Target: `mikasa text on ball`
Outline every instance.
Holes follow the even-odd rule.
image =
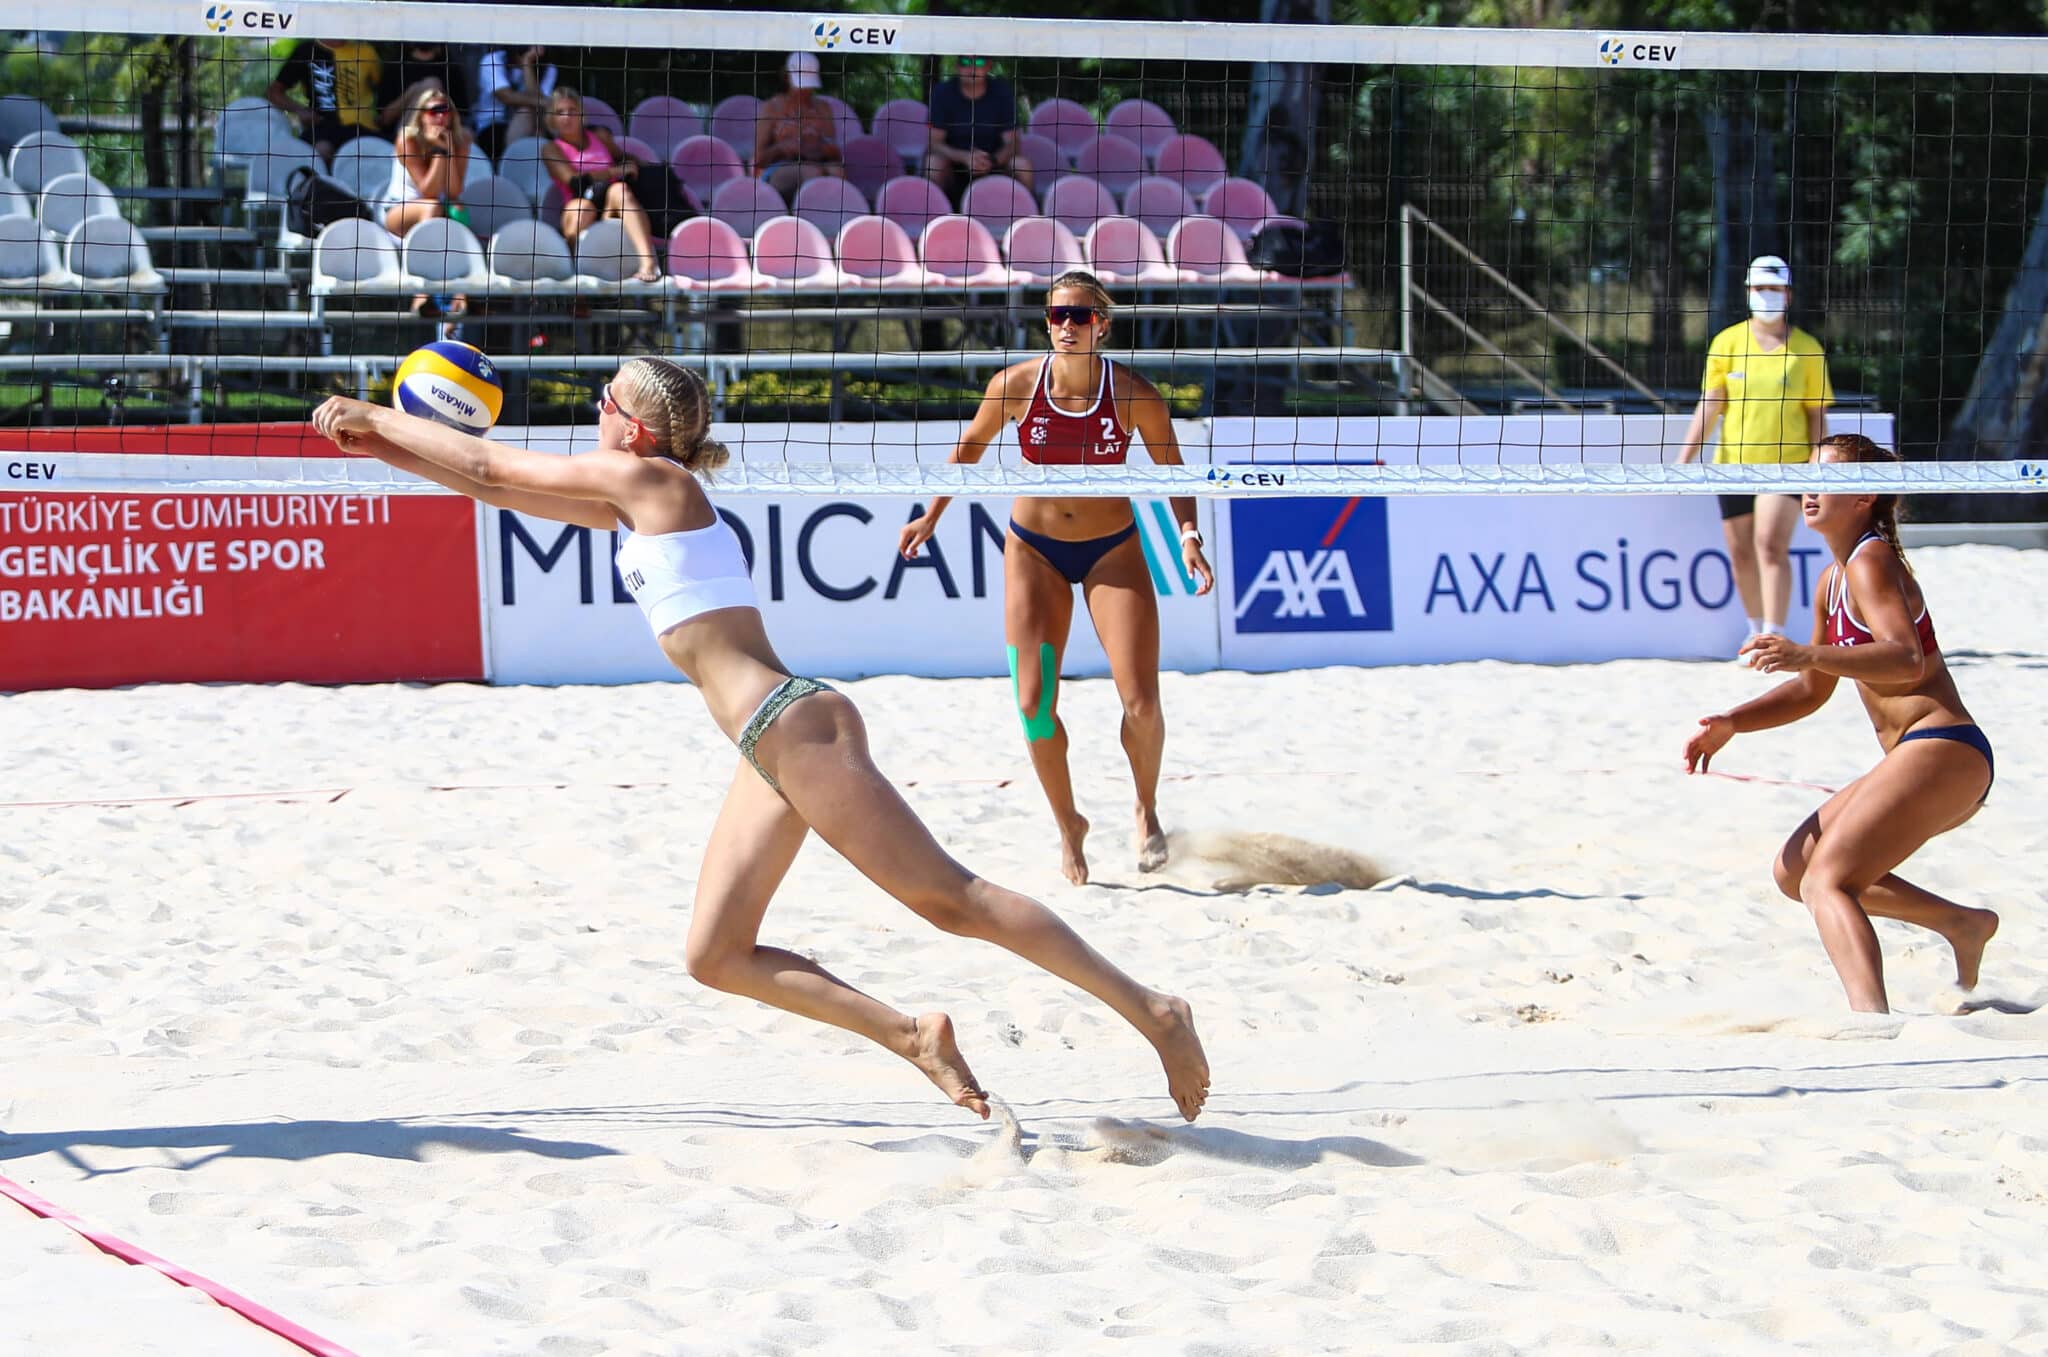
[[[394,379],[392,404],[402,412],[431,419],[472,434],[484,434],[494,425],[503,404],[503,392],[496,366],[488,356],[470,344],[443,339],[415,349],[399,366]]]

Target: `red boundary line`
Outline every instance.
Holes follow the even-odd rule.
[[[8,1197],[35,1215],[66,1226],[102,1251],[128,1263],[148,1267],[176,1283],[198,1290],[229,1310],[317,1357],[358,1357],[353,1351],[319,1336],[263,1306],[215,1282],[101,1230],[7,1178],[0,1175],[0,1196]]]

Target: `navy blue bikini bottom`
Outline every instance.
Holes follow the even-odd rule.
[[[1057,539],[1024,529],[1012,519],[1008,528],[1022,542],[1036,551],[1071,584],[1082,584],[1096,564],[1109,552],[1134,535],[1137,530],[1135,522],[1116,532],[1099,538],[1077,541]]]
[[[1981,754],[1985,760],[1993,781],[1995,781],[1995,761],[1989,739],[1976,724],[1967,723],[1956,725],[1911,730],[1900,736],[1898,743],[1921,739],[1936,739],[1952,741],[1967,745]],[[1988,799],[1990,785],[1988,781],[1984,799]]]

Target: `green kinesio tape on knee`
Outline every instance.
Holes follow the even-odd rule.
[[[1027,713],[1022,710],[1019,677],[1019,650],[1015,645],[1007,647],[1008,662],[1013,682],[1013,699],[1017,701],[1027,743],[1050,739],[1056,732],[1054,704],[1057,675],[1053,646],[1042,642],[1039,647],[1041,690],[1039,707],[1037,713]]]

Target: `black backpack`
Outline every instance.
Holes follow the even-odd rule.
[[[315,237],[323,227],[333,222],[350,218],[375,219],[371,207],[344,184],[311,168],[302,166],[292,171],[285,184],[285,214],[287,227],[300,236]]]
[[[1318,278],[1341,274],[1346,270],[1343,233],[1335,224],[1311,221],[1306,223],[1276,222],[1261,228],[1253,237],[1247,249],[1248,260],[1255,267],[1296,278]]]

